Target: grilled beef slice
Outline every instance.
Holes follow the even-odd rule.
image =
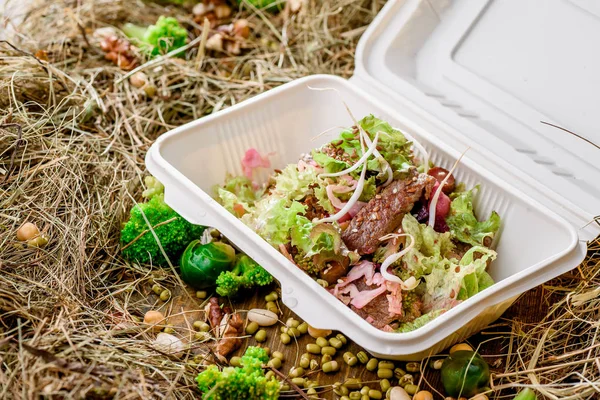
[[[389,302],[387,297],[388,291],[376,297],[366,305],[360,309],[353,306],[350,308],[357,313],[361,318],[366,319],[370,317],[374,320],[370,323],[376,328],[381,329],[401,316],[389,312]],[[376,289],[378,285],[367,285],[364,278],[359,279],[361,280],[354,282],[359,291],[370,290]]]
[[[405,214],[411,211],[415,203],[423,196],[428,199],[436,181],[433,177],[426,174],[419,174],[413,168],[407,178],[394,181],[379,194],[369,201],[351,221],[347,229],[343,232],[342,237],[344,242],[350,250],[357,250],[360,255],[373,253],[380,244],[379,238],[393,231],[399,227]]]

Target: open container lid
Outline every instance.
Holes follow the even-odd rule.
[[[540,123],[544,121],[566,128],[596,143],[600,143],[600,48],[594,38],[600,37],[600,2],[592,0],[504,0],[500,1],[462,0],[390,0],[359,41],[356,57],[356,72],[351,81],[389,104],[400,104],[415,113],[410,117],[460,152],[471,146],[468,156],[553,210],[575,225],[581,241],[593,240],[600,232],[600,225],[592,221],[600,213],[600,150],[562,130]]]

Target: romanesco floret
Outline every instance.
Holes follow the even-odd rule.
[[[217,366],[213,365],[209,366],[201,373],[196,378],[203,400],[274,400],[278,398],[279,394],[279,382],[273,377],[269,379],[266,378],[262,366],[269,360],[266,352],[263,348],[253,347],[249,347],[241,359],[241,368],[237,367],[227,367],[220,371]]]
[[[269,284],[273,281],[273,277],[268,272],[249,257],[245,255],[241,255],[236,262],[233,270],[222,272],[219,276],[216,281],[217,286],[216,290],[219,295],[231,297],[236,295],[241,288],[250,288],[258,286],[265,286]]]
[[[136,45],[140,46],[140,49],[152,56],[164,54],[182,47],[186,44],[188,33],[186,29],[182,27],[176,19],[171,17],[160,16],[156,23],[146,28],[129,23],[125,24],[121,29],[128,37],[136,40]],[[182,56],[183,52],[177,55]]]
[[[164,202],[163,185],[154,178],[145,180],[147,188],[144,192],[144,196],[150,199],[146,202],[137,204],[130,210],[130,218],[121,230],[122,255],[127,259],[141,263],[151,262],[161,266],[169,266],[162,253],[158,244],[149,229],[148,224],[144,218],[144,214],[157,236],[165,252],[170,260],[178,260],[189,243],[193,240],[199,238],[205,228],[188,222]]]

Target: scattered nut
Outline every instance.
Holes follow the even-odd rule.
[[[225,4],[215,5],[214,10],[215,16],[219,19],[223,19],[228,17],[232,14],[232,10],[231,7]]]
[[[273,325],[277,323],[278,319],[277,315],[271,311],[263,309],[253,309],[248,312],[247,316],[249,321],[256,322],[260,326],[269,326]]]
[[[139,71],[134,74],[130,77],[130,82],[134,87],[139,88],[143,87],[144,86],[148,83],[148,79],[147,75],[143,72]]]
[[[185,345],[180,339],[173,335],[168,333],[161,332],[157,336],[154,342],[155,346],[160,350],[171,355],[178,357],[182,355],[185,349]]]
[[[192,12],[195,16],[202,16],[212,11],[214,7],[214,5],[212,4],[208,4],[208,5],[201,2],[200,2],[193,7]]]
[[[308,332],[310,336],[314,338],[323,337],[329,336],[332,332],[331,330],[327,330],[319,329],[313,327],[309,325],[308,328]]]
[[[206,48],[210,50],[223,51],[223,38],[222,34],[218,33],[216,33],[207,39],[206,44]]]
[[[250,34],[250,29],[248,21],[245,19],[237,19],[233,24],[232,32],[234,36],[236,36],[244,38],[248,38]]]
[[[40,234],[40,232],[36,225],[30,222],[26,222],[20,227],[18,229],[16,233],[17,239],[20,241],[27,241],[32,239],[36,237]]]
[[[457,351],[473,351],[473,348],[469,345],[466,343],[460,343],[451,347],[449,351],[449,354],[452,354]]]
[[[159,324],[159,323],[165,319],[163,314],[161,312],[153,310],[149,310],[144,316],[144,323],[151,326],[154,331],[158,332],[162,330],[163,326]]]

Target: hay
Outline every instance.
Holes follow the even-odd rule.
[[[152,97],[130,85],[125,73],[105,59],[92,32],[99,27],[118,26],[125,21],[148,25],[160,14],[174,15],[198,36],[201,28],[192,21],[189,9],[130,0],[35,1],[9,42],[0,43],[0,344],[0,398],[33,398],[41,394],[58,397],[195,398],[193,379],[199,370],[192,361],[163,355],[150,347],[151,337],[139,322],[148,307],[148,286],[157,279],[171,289],[180,285],[170,272],[127,263],[119,257],[119,232],[134,199],[140,199],[145,153],[155,138],[165,131],[302,76],[314,73],[330,73],[345,77],[352,75],[354,51],[360,32],[368,25],[383,3],[360,0],[307,1],[299,14],[282,13],[274,17],[265,12],[240,6],[232,17],[247,17],[255,34],[246,42],[244,54],[238,57],[209,53],[198,55],[198,46],[190,49],[185,60],[165,58],[143,69],[157,93]],[[34,222],[51,240],[44,249],[23,248],[16,243],[15,230],[25,221]]]
[[[495,375],[495,389],[531,387],[549,399],[589,399],[598,398],[600,389],[600,238],[590,244],[588,256],[578,269],[580,276],[575,279],[561,279],[544,285],[550,296],[556,296],[557,300],[542,320],[534,324],[524,324],[513,322],[506,355],[505,372]]]
[[[130,85],[127,74],[105,59],[92,32],[99,27],[118,26],[125,21],[148,24],[164,13],[178,17],[200,39],[201,27],[192,21],[189,9],[127,0],[38,1],[29,9],[22,24],[16,24],[10,43],[0,42],[0,398],[34,398],[40,394],[62,398],[196,398],[193,379],[207,350],[199,343],[186,358],[179,359],[151,348],[152,337],[139,322],[147,309],[166,306],[149,302],[149,287],[156,281],[169,288],[180,288],[180,281],[168,270],[130,264],[119,258],[119,230],[134,200],[140,199],[145,153],[154,139],[165,131],[302,76],[314,73],[329,73],[348,78],[352,73],[355,44],[380,7],[383,1],[349,0],[307,1],[298,15],[284,12],[276,16],[240,5],[231,18],[245,17],[250,21],[254,34],[244,45],[244,53],[237,57],[206,52],[193,45],[185,60],[164,57],[142,67],[157,92],[151,97]],[[494,340],[506,340],[505,373],[494,376],[495,397],[506,397],[515,387],[532,386],[549,398],[594,398],[600,390],[600,368],[597,332],[600,286],[600,243],[595,241],[577,279],[563,279],[547,289],[560,299],[540,324],[530,325],[509,321],[510,335],[495,334]],[[35,222],[51,240],[44,249],[24,248],[15,241],[15,230],[25,221]],[[190,314],[170,303],[168,313],[189,328]],[[319,393],[330,394],[331,387],[319,387]],[[191,327],[181,333],[191,338]]]

